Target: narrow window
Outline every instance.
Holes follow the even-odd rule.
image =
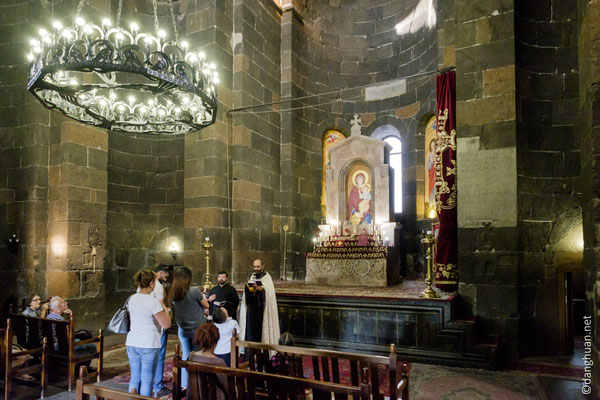
[[[394,185],[393,201],[394,213],[397,214],[402,212],[402,163],[401,140],[394,136],[388,136],[383,140],[392,147],[390,154],[390,160],[389,162],[394,171]]]

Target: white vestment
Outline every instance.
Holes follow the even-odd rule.
[[[280,337],[280,331],[276,298],[273,282],[269,273],[265,273],[261,279],[262,285],[265,292],[265,305],[263,317],[262,334],[262,343],[273,344],[277,345]],[[246,314],[247,312],[245,290],[241,304],[239,325],[241,331],[239,336],[240,340],[245,340],[246,326]],[[256,278],[254,272],[249,280],[252,281]]]

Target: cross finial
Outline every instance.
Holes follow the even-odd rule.
[[[351,136],[360,136],[361,134],[361,128],[362,124],[360,116],[358,114],[354,114],[353,119],[350,121],[351,125]]]

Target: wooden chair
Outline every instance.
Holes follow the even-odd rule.
[[[251,400],[268,398],[270,400],[296,400],[308,392],[314,400],[331,400],[333,395],[337,399],[353,397],[353,399],[370,400],[371,390],[368,381],[369,370],[365,368],[362,372],[361,382],[357,385],[346,385],[338,383],[286,376],[235,368],[220,367],[189,361],[182,361],[176,353],[174,360],[174,374],[182,368],[186,368],[189,376],[189,388],[186,396],[187,400],[218,400],[219,388],[223,387],[226,391],[225,398],[233,400]],[[181,394],[174,391],[173,399],[178,400],[182,398]],[[223,378],[219,380],[219,375]]]
[[[1,365],[4,373],[4,398],[9,400],[13,381],[27,383],[31,383],[21,378],[24,374],[33,374],[40,373],[40,383],[41,389],[40,398],[44,398],[46,393],[48,375],[47,374],[47,343],[46,338],[43,338],[41,346],[36,349],[32,349],[14,352],[13,349],[13,329],[11,319],[8,319],[6,329],[1,329],[0,342]],[[39,358],[35,358],[19,366],[14,365],[14,361],[18,358],[23,356],[34,356]]]
[[[66,369],[68,380],[68,391],[72,390],[75,384],[76,372],[78,364],[97,359],[97,371],[88,373],[88,377],[96,376],[98,382],[100,382],[103,370],[103,330],[99,329],[97,337],[91,339],[78,341],[75,340],[75,323],[72,315],[68,321],[56,320],[44,318],[31,317],[20,314],[10,314],[15,324],[18,343],[30,345],[42,336],[47,338],[48,363],[54,373],[57,367]],[[77,347],[95,342],[96,346],[95,351],[77,354]]]
[[[133,400],[152,399],[154,398],[139,395],[136,393],[129,393],[96,385],[89,383],[87,368],[83,365],[80,369],[79,378],[76,383],[76,400],[91,400],[91,396],[95,396],[96,399],[101,400]]]
[[[342,372],[340,368],[341,361],[350,363],[350,380],[352,385],[358,385],[360,381],[360,374],[363,368],[367,368],[370,372],[369,384],[371,385],[373,400],[384,400],[386,394],[382,390],[379,375],[379,365],[386,366],[389,383],[389,399],[396,399],[408,400],[409,368],[407,364],[398,362],[394,344],[390,344],[390,353],[388,357],[306,348],[302,347],[271,345],[253,342],[238,341],[234,334],[232,338],[231,361],[232,367],[249,369],[261,372],[272,372],[301,378],[306,377],[302,365],[302,359],[305,355],[311,359],[315,379],[327,382],[339,383]],[[279,361],[279,366],[278,370],[273,370],[269,353],[274,351],[278,353]],[[240,362],[240,348],[245,348],[248,361],[244,363]]]

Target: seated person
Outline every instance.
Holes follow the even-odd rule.
[[[231,367],[231,340],[234,330],[239,333],[240,329],[237,321],[228,315],[226,308],[220,307],[214,312],[212,320],[219,331],[220,337],[214,352],[216,356],[224,360],[227,367]]]
[[[68,307],[68,302],[58,295],[51,298],[49,305],[49,312],[46,318],[54,320],[68,320],[68,317],[72,315],[72,311]],[[89,343],[84,345],[78,346],[76,344],[75,353],[78,355],[88,353],[96,350],[96,344],[93,343]],[[87,339],[91,339],[92,337],[91,332],[83,331],[76,332],[75,342]],[[58,341],[56,335],[55,329],[53,326],[54,342],[54,350],[58,352]],[[89,367],[89,362],[87,362],[87,363]]]
[[[272,356],[271,359],[272,373],[279,373],[281,372],[287,375],[288,371],[289,364],[287,360],[285,360],[285,365],[282,369],[281,361],[282,358],[279,352]],[[288,332],[282,333],[279,339],[278,344],[284,346],[295,346],[295,340],[293,336]],[[301,363],[301,357],[300,360]]]
[[[197,327],[195,337],[195,341],[200,350],[190,353],[188,360],[221,367],[226,367],[225,361],[215,355],[214,351],[216,347],[220,337],[218,328],[213,323],[204,323]],[[224,400],[229,397],[226,395],[227,391],[227,381],[225,376],[218,374],[217,376],[219,386],[217,392],[217,400]],[[190,393],[190,379],[188,381],[187,393]],[[197,385],[200,389],[200,383],[198,379]],[[187,395],[190,399],[193,396]]]
[[[22,314],[27,316],[34,317],[45,317],[48,311],[49,303],[47,302],[42,303],[40,295],[36,294],[30,294],[27,298],[27,302],[28,306],[22,311]]]

